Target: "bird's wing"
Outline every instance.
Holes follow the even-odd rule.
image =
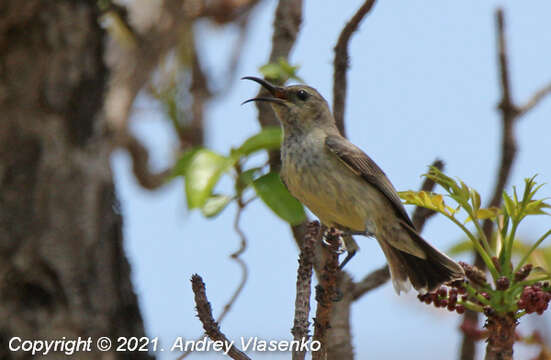
[[[412,227],[414,227],[393,186],[379,166],[361,150],[343,137],[334,135],[328,135],[324,143],[328,149],[338,157],[350,170],[376,188],[388,199],[401,219]]]

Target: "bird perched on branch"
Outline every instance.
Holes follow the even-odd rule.
[[[396,292],[408,291],[411,283],[418,292],[432,291],[443,283],[464,278],[464,271],[458,264],[425,241],[416,231],[393,186],[379,166],[361,150],[340,134],[326,100],[312,87],[301,85],[282,87],[275,86],[262,79],[254,77],[243,77],[261,84],[271,96],[254,98],[243,102],[260,101],[269,102],[282,126],[284,137],[281,149],[282,166],[280,175],[291,194],[305,205],[328,227],[333,227],[342,230],[349,253],[342,266],[353,256],[357,248],[351,235],[375,236],[386,257]]]

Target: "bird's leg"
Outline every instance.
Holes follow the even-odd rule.
[[[347,254],[343,261],[340,263],[339,268],[341,271],[347,263],[354,257],[357,251],[358,250],[354,249],[352,250],[347,252]]]
[[[346,243],[344,238],[345,234],[344,232],[336,228],[331,227],[333,228],[326,228],[326,229],[323,234],[322,239],[322,244],[326,247],[330,247],[331,245],[327,240],[329,234],[330,232],[332,236],[338,236],[339,244],[339,246],[337,252],[339,255],[347,251],[347,248]]]
[[[365,232],[361,232],[349,230],[342,230],[335,228],[329,228],[324,231],[322,238],[322,244],[327,247],[331,244],[326,240],[330,231],[332,236],[338,236],[339,242],[339,248],[337,253],[340,254],[347,252],[347,254],[343,261],[339,264],[339,269],[342,270],[347,263],[354,257],[358,249],[358,247],[356,243],[352,237],[352,235],[369,235]]]
[[[338,267],[342,270],[347,263],[354,257],[356,253],[359,248],[358,245],[352,236],[353,235],[367,235],[367,233],[365,232],[354,231],[350,230],[343,231],[343,235],[344,242],[346,246],[347,254],[345,258]]]

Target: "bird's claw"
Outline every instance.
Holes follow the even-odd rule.
[[[333,236],[338,236],[339,244],[339,246],[336,252],[339,255],[347,251],[346,242],[345,244],[344,238],[344,234],[342,231],[334,229],[335,233],[334,232]],[[329,230],[325,231],[322,237],[322,244],[326,247],[330,247],[331,245],[327,240],[327,235],[328,231],[332,231],[333,230]]]

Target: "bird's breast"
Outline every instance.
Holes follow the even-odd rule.
[[[291,194],[311,210],[327,226],[343,226],[352,230],[361,232],[367,229],[372,230],[371,209],[375,204],[369,199],[375,194],[370,191],[370,186],[362,179],[354,174],[331,153],[326,148],[324,142],[325,138],[315,139],[307,138],[287,141],[282,148],[282,166],[281,175]]]

